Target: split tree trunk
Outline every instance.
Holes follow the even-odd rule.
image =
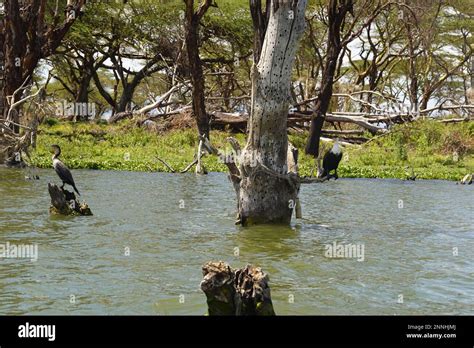
[[[269,279],[267,275],[259,268],[248,265],[244,268],[236,270],[232,270],[228,264],[221,261],[219,262],[209,262],[202,267],[204,280],[201,283],[201,289],[206,294],[208,307],[208,312],[210,316],[221,315],[227,315],[246,316],[250,315],[263,316],[271,316],[275,315],[271,298],[270,288],[268,284]]]
[[[287,157],[288,144],[287,129],[287,121],[290,93],[290,88],[292,68],[298,42],[304,30],[305,21],[304,16],[307,1],[271,0],[268,24],[258,64],[252,67],[252,98],[248,140],[240,159],[240,171],[241,177],[239,195],[239,212],[240,220],[243,225],[257,223],[289,223],[296,200],[299,186],[297,177],[288,174]]]
[[[58,186],[54,184],[48,183],[48,189],[51,199],[50,213],[54,215],[93,215],[90,209],[86,203],[80,203],[73,192],[62,189]]]

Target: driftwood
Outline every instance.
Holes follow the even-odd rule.
[[[474,118],[469,118],[465,117],[467,118],[451,118],[439,120],[438,122],[445,123],[456,123],[465,122],[474,121]]]
[[[462,178],[464,179],[461,179],[460,183],[464,185],[467,184],[467,185],[471,185],[473,181],[473,174],[467,174]]]
[[[188,172],[192,167],[198,163],[198,160],[196,155],[195,154],[195,159],[182,170],[178,172],[182,174],[183,174]],[[159,161],[173,173],[177,173],[177,171],[169,164],[164,160],[157,156],[155,156],[158,161]],[[201,153],[200,157],[202,158],[205,154],[206,153],[202,152]]]
[[[81,204],[78,200],[73,192],[70,192],[54,184],[48,183],[48,189],[51,199],[51,205],[49,210],[51,214],[60,215],[93,215],[89,207],[85,202]]]
[[[192,161],[194,162],[192,162],[183,169],[180,173],[187,173],[192,167],[198,163],[198,159],[197,158]],[[201,157],[202,156],[205,154],[201,153]]]
[[[202,159],[204,153],[203,152],[203,141],[201,137],[199,142],[197,156],[196,161],[197,159],[197,161],[195,169],[195,173],[198,174],[207,174],[207,171],[202,163],[201,159]]]
[[[224,129],[229,128],[234,131],[239,132],[245,131],[247,127],[248,114],[231,113],[215,112],[213,115],[211,125],[213,129]],[[371,119],[360,116],[350,116],[327,114],[325,119],[330,122],[334,122],[351,123],[359,126],[374,134],[383,133],[387,131],[387,129],[379,127],[371,123],[387,121],[387,118]],[[311,113],[295,112],[289,114],[287,119],[288,127],[301,127],[306,128],[305,123],[309,123],[311,120]],[[326,133],[330,133],[343,135],[350,134],[360,134],[364,132],[356,130],[350,131],[333,131],[325,130]]]
[[[165,93],[157,98],[152,104],[145,106],[138,110],[132,111],[126,111],[115,114],[109,118],[108,123],[114,123],[125,118],[129,118],[138,115],[146,114],[148,112],[154,109],[169,105],[166,101],[174,92],[185,85],[186,83],[178,84],[174,86],[169,90]]]
[[[221,261],[217,262],[208,262],[202,267],[203,275],[203,279],[201,283],[201,288],[207,298],[208,310],[209,316],[223,315],[234,316],[247,316],[251,315],[260,316],[271,316],[275,315],[271,298],[268,275],[259,268],[248,265],[241,269],[234,270],[226,263]]]
[[[288,172],[294,174],[292,175],[298,176],[299,172],[298,167],[298,149],[289,142],[288,144],[287,155],[287,162]],[[302,211],[301,204],[299,198],[299,186],[297,186],[297,194],[296,199],[294,203],[295,213],[295,217],[298,218],[302,218]]]
[[[167,162],[160,158],[161,157],[156,156],[156,159],[166,166],[172,173],[174,173],[177,171],[172,167],[167,163]]]
[[[247,127],[248,115],[244,114],[219,112],[213,112],[211,119],[211,127],[214,129],[219,129],[224,130],[229,129],[236,132],[245,132]]]

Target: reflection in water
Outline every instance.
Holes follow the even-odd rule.
[[[471,205],[474,195],[470,188],[443,181],[354,180],[348,179],[302,186],[301,197],[304,218],[288,226],[269,225],[246,228],[235,226],[235,195],[225,175],[212,173],[206,176],[76,170],[73,175],[81,185],[84,197],[95,215],[91,217],[69,217],[49,216],[47,183],[58,181],[53,170],[39,170],[40,181],[26,181],[23,171],[0,169],[0,243],[37,243],[39,248],[39,259],[35,264],[28,260],[0,259],[0,314],[204,314],[206,310],[205,298],[199,287],[202,265],[209,260],[224,260],[237,268],[250,263],[260,266],[269,274],[275,310],[280,314],[474,314],[474,224],[471,217],[458,207]],[[364,244],[366,260],[325,258],[324,246],[333,242]],[[404,304],[396,303],[400,294],[404,296]],[[459,255],[452,255],[456,246]],[[178,300],[184,295],[184,302]]]
[[[250,255],[248,256],[258,255],[258,259],[273,260],[283,260],[287,259],[298,250],[296,243],[298,239],[299,227],[295,227],[276,225],[260,225],[249,228],[238,227],[238,232],[234,235],[235,245],[239,246],[239,251],[242,253]],[[256,260],[252,262],[259,262]]]

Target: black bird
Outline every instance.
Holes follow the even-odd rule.
[[[57,145],[52,145],[51,147],[54,154],[52,157],[53,165],[53,167],[61,180],[62,180],[63,184],[60,189],[63,189],[65,184],[72,186],[75,191],[79,196],[80,194],[77,188],[76,188],[74,180],[70,171],[67,167],[59,158],[61,151],[60,147]]]
[[[338,178],[337,171],[338,166],[342,158],[342,151],[337,140],[336,140],[332,148],[328,151],[326,153],[323,158],[323,169],[320,177],[325,178],[323,177],[328,177],[329,180],[331,176],[336,179]],[[333,169],[335,173],[334,175],[330,175],[330,173]]]

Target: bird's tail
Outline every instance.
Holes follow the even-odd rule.
[[[74,184],[73,187],[73,188],[78,195],[80,196],[80,194],[78,190]]]

